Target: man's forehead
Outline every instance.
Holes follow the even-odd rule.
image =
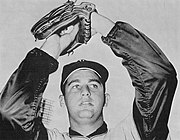
[[[76,71],[75,71],[68,76],[67,81],[76,80],[80,80],[81,78],[89,80],[95,79],[99,80],[100,78],[95,71],[94,71],[90,69],[80,69]]]

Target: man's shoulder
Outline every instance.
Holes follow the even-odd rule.
[[[58,129],[54,128],[55,129],[47,129],[48,136],[48,140],[70,140],[69,133],[65,132],[61,133]]]
[[[129,113],[126,117],[117,124],[114,128],[110,129],[109,134],[110,132],[111,138],[117,139],[115,138],[124,139],[125,136],[128,140],[134,138],[137,140],[140,140],[139,134],[138,133],[134,122],[132,113]]]

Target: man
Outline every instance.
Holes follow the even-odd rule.
[[[56,139],[59,140],[70,139],[77,140],[81,139],[106,140],[129,140],[133,139],[152,140],[162,140],[169,139],[169,131],[167,125],[171,106],[177,83],[176,74],[175,69],[155,43],[142,33],[126,23],[120,22],[115,23],[103,16],[94,12],[91,16],[93,35],[99,32],[102,36],[101,40],[111,48],[115,56],[123,58],[122,64],[126,67],[132,80],[132,83],[135,88],[135,97],[133,105],[133,110],[132,114],[114,128],[109,131],[103,118],[103,108],[108,102],[108,94],[105,93],[105,84],[108,77],[108,72],[104,66],[96,62],[83,60],[69,64],[64,67],[62,75],[61,88],[68,111],[70,126],[69,133],[60,133],[57,129],[50,130],[45,128],[39,115],[39,105],[44,91],[48,82],[49,75],[57,70],[58,66],[57,60],[62,51],[68,46],[75,37],[78,31],[78,23],[74,26],[71,32],[67,31],[61,34],[61,38],[57,34],[51,35],[40,48],[36,48],[30,51],[17,69],[12,75],[1,93],[0,100],[0,139],[23,139],[52,140]]]

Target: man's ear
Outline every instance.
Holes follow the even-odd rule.
[[[105,102],[104,107],[107,107],[110,99],[110,94],[106,93],[105,94]]]
[[[63,107],[65,103],[64,98],[64,96],[62,95],[60,95],[59,98],[60,107]]]

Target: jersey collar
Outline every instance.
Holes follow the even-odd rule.
[[[107,130],[107,125],[104,121],[103,124],[96,130],[92,133],[91,134],[87,136],[85,136],[89,138],[94,136],[104,134],[102,133],[107,133],[108,129]],[[70,137],[80,136],[84,136],[78,132],[73,130],[70,128],[69,129],[69,133]]]

